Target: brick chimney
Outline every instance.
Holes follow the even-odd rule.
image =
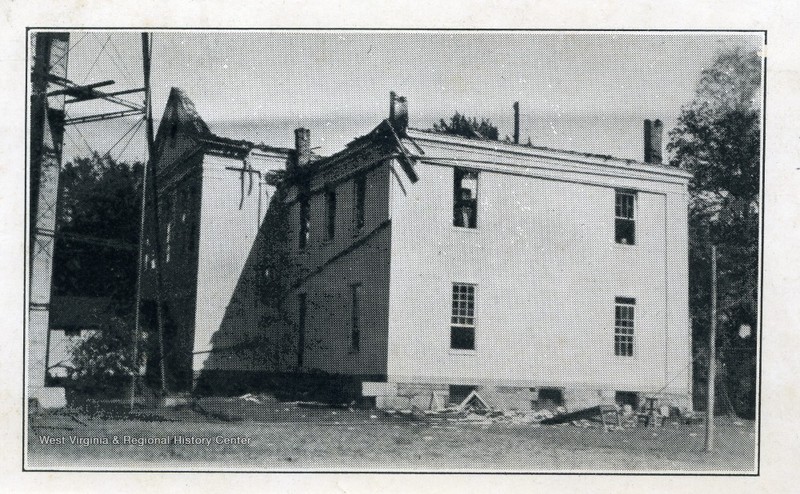
[[[405,132],[408,126],[408,105],[405,97],[396,95],[396,93],[392,91],[390,94],[390,113],[389,120],[397,131],[401,133]]]
[[[514,113],[514,129],[513,140],[514,144],[519,144],[520,126],[519,102],[515,102],[513,105]]]
[[[647,118],[644,122],[644,159],[645,163],[662,164],[662,143],[663,123],[658,119],[652,121]]]
[[[310,163],[311,159],[311,143],[310,130],[305,128],[297,128],[295,131],[295,163],[298,168],[304,167]]]

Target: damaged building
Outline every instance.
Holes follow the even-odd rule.
[[[276,375],[332,375],[346,378],[378,406],[399,408],[459,401],[475,390],[498,406],[525,409],[561,404],[573,408],[613,402],[633,404],[648,394],[679,406],[691,409],[691,337],[688,306],[687,172],[661,163],[661,123],[646,121],[644,162],[410,129],[407,100],[392,94],[389,117],[330,157],[313,156],[309,130],[297,129],[295,149],[274,148],[212,135],[183,93],[173,89],[157,137],[163,275],[169,316],[170,365],[180,387],[188,389],[205,375],[211,388],[238,380],[255,384]]]

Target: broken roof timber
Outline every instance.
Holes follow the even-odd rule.
[[[693,176],[688,172],[679,168],[667,165],[647,163],[601,155],[561,150],[495,141],[479,140],[415,129],[408,129],[407,136],[414,140],[416,145],[426,149],[426,156],[416,156],[426,162],[460,162],[467,154],[478,153],[483,155],[483,159],[474,159],[475,164],[494,163],[526,168],[538,168],[540,164],[558,162],[583,168],[587,172],[609,174],[614,174],[623,171],[660,176],[662,180],[683,182]]]

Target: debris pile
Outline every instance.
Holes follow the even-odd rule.
[[[616,405],[600,406],[569,413],[564,407],[560,406],[551,411],[547,409],[537,410],[509,410],[492,407],[480,394],[473,390],[459,405],[444,407],[434,410],[422,410],[414,406],[409,409],[398,410],[394,409],[383,410],[386,415],[407,420],[460,422],[484,425],[498,424],[529,425],[535,427],[548,424],[571,424],[581,427],[598,427],[598,423],[588,419],[599,418],[603,426],[612,427],[606,425],[606,420],[602,415],[613,413],[615,422],[618,427],[623,427],[618,419],[620,409]]]
[[[440,421],[470,423],[484,425],[499,424],[528,425],[536,427],[542,425],[570,425],[583,428],[602,428],[602,430],[617,430],[642,426],[649,427],[663,426],[668,418],[672,418],[674,425],[676,417],[692,420],[691,415],[684,410],[663,406],[656,408],[652,406],[636,410],[629,405],[603,404],[569,412],[562,405],[552,409],[528,410],[503,409],[494,407],[474,390],[460,404],[429,410],[422,410],[412,405],[410,409],[384,409],[385,414],[396,418],[429,422]]]

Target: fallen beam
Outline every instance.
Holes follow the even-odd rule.
[[[618,419],[617,408],[615,405],[598,405],[573,412],[555,416],[541,421],[541,425],[551,425],[571,422],[577,420],[589,419],[599,417],[605,425],[605,419],[604,415],[607,413],[614,412]]]

